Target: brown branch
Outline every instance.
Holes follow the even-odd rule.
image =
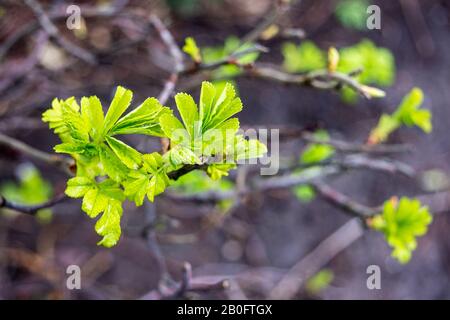
[[[58,29],[46,13],[39,2],[36,0],[24,0],[28,7],[33,11],[37,18],[43,30],[50,36],[68,53],[84,61],[89,64],[94,65],[97,63],[97,59],[92,53],[81,47],[69,41],[61,35]]]
[[[243,37],[241,41],[242,44],[251,43],[258,40],[262,33],[269,27],[273,24],[277,23],[285,14],[291,7],[291,2],[294,2],[294,0],[275,0],[272,7],[269,12],[265,14],[265,18],[252,30]]]
[[[22,153],[30,157],[35,159],[57,167],[59,169],[65,172],[66,174],[73,175],[74,168],[75,164],[73,160],[68,158],[44,152],[34,148],[20,141],[0,133],[0,145],[2,145]]]
[[[35,205],[25,205],[11,202],[2,196],[0,194],[0,208],[4,208],[9,209],[23,213],[33,215],[39,210],[49,208],[55,205],[68,199],[68,197],[64,194],[59,194],[54,198],[48,201],[41,204]]]
[[[390,145],[384,144],[376,145],[360,144],[350,143],[345,141],[332,138],[326,139],[322,139],[315,137],[312,133],[299,130],[298,135],[301,139],[311,143],[324,144],[329,145],[333,147],[337,150],[344,152],[355,153],[377,153],[381,154],[386,153],[397,153],[413,151],[411,145],[401,144],[395,144]]]
[[[356,79],[352,78],[352,75],[336,72],[330,73],[326,70],[320,70],[314,71],[304,74],[292,74],[279,70],[274,67],[268,67],[255,64],[252,68],[244,68],[247,75],[259,78],[278,82],[289,85],[309,86],[317,89],[328,90],[332,90],[339,89],[343,84],[351,88],[365,98],[370,100],[371,96],[365,90],[363,85],[359,83]]]
[[[336,256],[347,248],[363,235],[363,229],[358,218],[353,218],[347,222],[325,239],[315,248],[292,267],[273,288],[270,293],[269,299],[293,299],[307,279],[317,273],[321,268],[332,260]]]
[[[380,212],[380,208],[373,208],[362,205],[351,199],[347,196],[334,189],[327,185],[319,182],[312,182],[311,185],[322,198],[333,205],[338,207],[344,210],[348,213],[363,220],[363,221],[367,218],[377,214]]]
[[[229,281],[226,279],[222,279],[218,281],[212,282],[207,282],[198,280],[192,277],[192,267],[188,262],[184,262],[183,269],[182,278],[180,282],[174,286],[170,288],[162,288],[158,290],[153,290],[141,297],[140,300],[167,300],[184,298],[188,292],[198,292],[219,291],[226,290],[229,286]]]

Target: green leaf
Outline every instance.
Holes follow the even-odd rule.
[[[312,201],[315,197],[316,194],[313,188],[309,185],[301,185],[297,186],[292,189],[294,193],[298,200],[304,203],[308,203]]]
[[[39,170],[31,164],[20,164],[16,173],[18,179],[18,183],[12,182],[3,182],[0,186],[0,194],[9,200],[18,203],[30,205],[42,203],[50,199],[53,193],[52,187],[50,183],[42,178],[42,176]]]
[[[200,94],[199,119],[203,120],[208,118],[211,112],[213,105],[216,93],[216,89],[215,87],[211,82],[203,81],[202,84]]]
[[[159,118],[164,114],[170,114],[173,112],[168,108],[162,106],[156,98],[148,98],[138,107],[117,121],[110,131],[110,135],[125,134],[142,134],[162,137],[164,134],[161,129],[159,123]]]
[[[173,166],[178,166],[184,164],[199,164],[202,162],[201,161],[198,157],[193,151],[188,148],[184,147],[180,145],[177,145],[166,153],[165,155]]]
[[[140,165],[142,161],[141,159],[141,155],[138,151],[119,140],[112,137],[106,137],[106,141],[115,154],[128,168],[133,169],[137,169]]]
[[[428,133],[432,131],[431,117],[431,113],[427,110],[419,110],[420,107],[423,101],[423,91],[419,88],[413,88],[403,99],[396,112],[392,115],[404,124],[408,126],[412,126],[415,125],[421,128],[424,132]]]
[[[99,235],[104,236],[102,240],[98,242],[98,245],[102,245],[109,248],[117,244],[121,234],[120,220],[123,211],[122,206],[120,201],[113,199],[109,199],[105,208],[105,210],[101,218],[97,222],[95,226],[95,230]]]
[[[224,176],[228,176],[228,174],[229,170],[234,169],[236,168],[236,164],[232,163],[233,164],[221,164],[217,163],[219,164],[212,164],[208,165],[207,169],[207,173],[209,177],[213,180],[219,180]]]
[[[331,146],[327,144],[315,143],[307,145],[300,158],[300,162],[304,164],[311,164],[323,161],[333,156],[336,150]],[[314,133],[314,137],[325,142],[329,140],[329,136],[327,132],[323,130],[319,130]]]
[[[259,141],[255,139],[246,140],[242,135],[237,135],[235,141],[234,149],[235,153],[235,161],[250,159],[258,158],[263,156],[267,152],[267,148],[264,144]]]
[[[142,205],[146,193],[150,201],[153,201],[155,196],[163,192],[169,184],[169,179],[165,171],[163,159],[159,153],[155,152],[151,154],[142,155],[143,163],[143,170],[131,171],[128,176],[127,181],[124,182],[125,195],[131,200],[135,202],[137,206]]]
[[[195,41],[192,37],[187,37],[185,40],[185,44],[182,49],[182,50],[190,56],[196,63],[200,63],[202,59],[201,58],[200,50],[197,45]]]
[[[54,147],[54,151],[58,153],[76,154],[80,154],[84,152],[85,150],[86,145],[85,144],[67,143],[61,143],[63,144],[59,144]]]
[[[104,145],[99,150],[100,161],[106,174],[115,181],[122,181],[127,175],[129,170],[120,160],[111,149]]]
[[[67,187],[65,191],[65,194],[73,198],[79,198],[84,196],[93,186],[93,182],[90,178],[81,176],[80,177],[76,177],[69,179],[67,183]]]
[[[127,181],[124,182],[124,193],[127,198],[135,202],[136,206],[140,206],[143,204],[144,198],[149,188],[149,179],[148,175],[139,171],[134,171],[129,174]]]
[[[172,140],[171,142],[176,144],[181,143],[189,143],[191,140],[188,132],[183,126],[181,122],[172,114],[165,114],[160,117],[160,122],[161,128],[164,133],[168,137]]]
[[[393,249],[392,256],[397,259],[400,263],[407,263],[410,259],[413,251],[417,246],[416,237],[424,235],[427,231],[428,225],[432,222],[432,217],[426,206],[422,206],[419,200],[402,197],[399,202],[394,198],[385,202],[383,212],[373,218],[370,223],[371,227],[381,232],[385,235],[386,240]]]
[[[432,116],[430,110],[422,110],[420,109],[423,99],[423,93],[421,89],[417,88],[413,88],[402,100],[396,111],[391,115],[383,114],[380,119],[378,124],[371,132],[368,143],[375,144],[386,141],[390,134],[402,125],[410,127],[415,125],[422,129],[425,133],[430,133],[432,129],[432,125],[431,120]]]
[[[378,124],[371,132],[368,140],[370,144],[377,144],[385,141],[391,133],[397,129],[401,124],[400,123],[395,117],[385,114],[383,114],[380,118]]]
[[[165,175],[157,174],[156,174],[150,179],[147,194],[148,199],[152,202],[154,201],[154,197],[162,193],[165,189],[168,184],[168,180]]]
[[[305,287],[307,291],[311,294],[317,295],[318,294],[322,291],[324,290],[330,285],[334,278],[334,274],[331,270],[327,269],[323,269],[310,278],[306,283]]]
[[[348,28],[355,29],[361,31],[365,31],[367,28],[366,23],[368,16],[366,12],[368,7],[371,4],[366,0],[341,0],[337,5],[335,10],[335,14],[341,24]]]
[[[104,123],[103,134],[106,134],[113,126],[129,106],[131,102],[133,94],[131,91],[124,88],[119,85],[116,90],[115,95],[113,99],[106,115]]]
[[[178,93],[175,97],[176,104],[179,111],[185,127],[193,139],[199,133],[198,130],[199,126],[201,129],[201,122],[199,122],[199,118],[197,106],[195,102],[191,96],[185,93]]]
[[[81,100],[81,112],[89,122],[91,136],[95,141],[99,141],[102,137],[102,131],[104,124],[104,115],[102,106],[100,100],[95,95],[90,97],[83,97]]]
[[[97,215],[105,210],[108,203],[108,197],[104,194],[95,186],[88,190],[85,194],[83,198],[82,206],[82,210],[88,214],[90,218],[95,218]]]
[[[326,54],[311,41],[303,41],[298,47],[293,43],[289,42],[284,44],[282,47],[282,53],[284,57],[283,65],[286,70],[290,72],[303,72],[322,69],[326,68],[327,63]]]

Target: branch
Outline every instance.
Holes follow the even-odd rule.
[[[386,145],[382,144],[378,145],[356,144],[332,138],[326,139],[321,139],[316,137],[310,132],[301,131],[297,134],[301,137],[300,138],[306,141],[311,143],[324,144],[329,145],[342,152],[357,153],[361,152],[362,153],[395,153],[408,152],[412,150],[412,148],[410,145],[400,144]]]
[[[273,288],[270,293],[269,299],[292,299],[297,293],[303,285],[305,281],[315,274],[325,265],[341,252],[347,248],[363,235],[363,229],[357,218],[353,218],[347,222],[325,239],[307,255],[294,265]]]
[[[93,54],[69,41],[61,35],[58,29],[45,12],[40,3],[36,0],[23,0],[27,5],[34,13],[38,19],[41,26],[48,35],[55,39],[58,44],[68,53],[84,61],[89,64],[94,65],[97,63],[97,59]]]
[[[347,196],[341,193],[327,185],[319,182],[312,182],[311,185],[322,198],[333,205],[338,207],[344,210],[350,214],[363,220],[363,221],[367,218],[377,214],[380,212],[380,208],[373,208],[362,205],[351,199]]]
[[[37,160],[41,161],[54,166],[63,171],[67,174],[72,175],[75,168],[75,164],[73,160],[68,158],[59,156],[54,154],[47,153],[34,148],[20,141],[0,133],[0,144],[17,151]]]
[[[273,67],[264,67],[255,64],[252,68],[243,68],[247,75],[268,80],[276,81],[284,84],[293,85],[309,86],[317,89],[328,90],[337,89],[344,85],[346,85],[351,88],[365,98],[370,100],[371,96],[364,89],[363,85],[359,83],[356,79],[352,78],[352,74],[345,74],[338,72],[329,73],[327,70],[320,70],[314,71],[304,74],[293,74],[284,72]]]
[[[141,297],[140,300],[160,300],[179,299],[184,297],[189,292],[198,292],[219,291],[227,289],[229,286],[229,281],[226,279],[222,279],[218,281],[212,282],[199,281],[192,277],[192,269],[191,265],[186,261],[183,266],[183,272],[181,281],[175,286],[171,288],[163,288],[160,290],[153,290]]]
[[[158,98],[161,104],[165,104],[173,92],[177,83],[180,72],[184,69],[183,56],[182,52],[176,43],[171,33],[162,22],[156,15],[151,15],[149,19],[151,23],[157,31],[161,39],[164,43],[173,59],[174,63],[174,70],[169,77],[165,84],[163,89],[160,94]]]
[[[251,53],[261,52],[266,54],[269,50],[268,48],[258,44],[255,44],[250,47],[243,50],[238,50],[232,53],[226,57],[210,63],[194,63],[193,65],[182,70],[181,74],[191,74],[200,71],[204,71],[214,69],[225,65],[230,64],[236,65],[242,68],[251,67],[251,65],[246,66],[240,65],[237,61],[239,58]]]
[[[285,0],[275,0],[273,6],[269,12],[265,15],[265,19],[252,30],[242,38],[241,42],[242,44],[251,43],[257,40],[264,31],[273,24],[280,20],[289,9],[291,4],[289,3],[295,1]]]
[[[7,199],[0,195],[0,208],[4,208],[9,209],[23,213],[33,215],[39,210],[49,208],[55,205],[68,199],[68,197],[63,193],[48,201],[38,205],[34,205],[30,206],[14,203],[7,200]]]

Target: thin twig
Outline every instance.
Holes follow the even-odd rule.
[[[4,208],[9,209],[23,213],[33,215],[39,210],[49,208],[55,205],[68,199],[68,198],[64,193],[58,195],[54,198],[48,201],[41,204],[35,205],[25,205],[11,202],[2,196],[0,194],[0,208]]]
[[[336,190],[325,184],[320,182],[312,182],[311,185],[322,198],[331,204],[340,208],[344,210],[348,213],[363,220],[379,213],[381,209],[377,208],[373,208],[362,205]]]
[[[22,153],[30,157],[35,159],[57,167],[69,175],[73,175],[74,167],[74,163],[73,159],[71,159],[53,154],[47,153],[34,148],[20,141],[0,133],[0,144],[17,151]]]
[[[58,29],[46,13],[39,2],[36,0],[23,0],[30,8],[36,16],[42,28],[68,53],[84,61],[89,64],[94,65],[97,63],[97,59],[92,53],[81,47],[69,41],[61,35]]]
[[[293,299],[307,279],[317,273],[321,268],[332,260],[336,256],[347,248],[364,234],[364,230],[360,223],[359,219],[353,218],[347,222],[325,239],[315,248],[292,267],[273,288],[270,293],[269,299]]]

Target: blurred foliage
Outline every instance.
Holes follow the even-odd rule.
[[[389,86],[393,84],[395,77],[395,60],[393,55],[389,49],[376,47],[372,41],[366,39],[353,46],[344,48],[339,51],[340,55],[340,59],[337,71],[344,73],[349,73],[362,68],[362,72],[354,78],[363,84],[370,84],[382,86]],[[357,96],[353,90],[347,88],[343,92],[343,97],[345,101],[354,102]]]
[[[367,19],[367,9],[370,4],[368,0],[340,0],[336,6],[335,11],[335,15],[342,25],[348,28],[357,30],[362,31],[367,29],[366,23]]]
[[[282,47],[282,53],[284,57],[283,67],[289,72],[305,72],[320,69],[324,69],[326,66],[326,57],[324,53],[321,49],[316,46],[312,41],[304,41],[298,46],[291,42],[284,43]]]
[[[311,294],[316,295],[320,293],[322,291],[329,287],[334,278],[334,274],[332,270],[328,269],[323,269],[307,280],[305,287],[307,292]]]
[[[448,176],[445,171],[437,169],[432,169],[422,172],[420,179],[423,190],[430,192],[435,192],[450,188],[450,180]]]
[[[432,217],[426,206],[422,206],[419,200],[402,197],[399,202],[395,197],[385,202],[382,213],[371,219],[369,224],[373,228],[381,232],[385,235],[386,240],[393,249],[392,256],[397,259],[400,263],[408,263],[413,252],[417,246],[416,237],[421,236],[425,234],[428,226],[432,221]]]
[[[389,49],[376,47],[371,40],[364,39],[359,43],[349,47],[341,48],[338,52],[339,61],[335,71],[348,74],[360,70],[362,71],[353,77],[361,84],[370,84],[384,86],[391,86],[395,77],[395,60],[393,55]],[[286,70],[293,73],[319,70],[327,68],[327,54],[310,41],[304,41],[298,46],[290,42],[284,44],[282,48],[282,53],[284,57],[284,61],[283,65]],[[345,101],[350,102],[354,102],[357,97],[357,93],[345,86],[342,90],[342,96]]]
[[[375,144],[385,141],[393,131],[397,130],[400,126],[404,125],[408,127],[416,126],[420,128],[426,133],[430,133],[432,129],[432,125],[431,121],[432,115],[430,111],[421,109],[420,108],[423,101],[423,91],[419,88],[413,88],[403,99],[395,112],[391,115],[385,114],[382,115],[376,127],[371,132],[368,143]]]
[[[305,149],[301,155],[300,160],[301,164],[311,164],[320,162],[329,158],[335,153],[335,149],[331,146],[327,144],[311,143]],[[324,130],[318,130],[314,133],[314,137],[321,140],[325,142],[329,140],[329,134]]]
[[[185,39],[185,44],[182,49],[183,51],[191,57],[194,62],[199,63],[202,61],[202,56],[201,58],[200,50],[197,45],[195,41],[192,37],[189,37]]]
[[[241,44],[240,39],[234,36],[231,36],[226,38],[223,45],[207,47],[201,47],[201,55],[204,63],[207,64],[216,62],[226,58],[232,54],[248,49],[254,45],[250,43]],[[212,71],[212,79],[218,79],[212,82],[220,87],[225,84],[226,80],[219,80],[223,78],[229,79],[238,76],[243,72],[241,70],[237,65],[227,64]],[[247,64],[255,62],[259,58],[259,53],[255,52],[243,55],[236,59],[237,62],[241,64]]]
[[[327,144],[321,143],[309,143],[301,154],[299,163],[302,165],[312,165],[323,161],[328,159],[334,155],[335,149],[331,146]],[[316,193],[312,187],[308,185],[299,185],[291,189],[299,201],[306,203],[312,201],[315,197]],[[329,140],[329,135],[327,131],[319,129],[321,130],[316,130],[313,134],[314,138],[325,142]],[[295,171],[301,174],[307,174],[314,171],[314,169],[320,170],[320,167],[313,166],[312,168],[302,169]]]
[[[176,13],[181,15],[184,16],[191,16],[197,13],[201,7],[201,1],[199,0],[166,0],[166,2],[170,8],[176,12]]]
[[[311,186],[307,185],[300,185],[293,188],[293,192],[297,199],[301,202],[306,203],[310,202],[315,198],[316,194],[314,190]]]
[[[229,180],[224,179],[216,180],[212,179],[208,174],[203,171],[196,170],[182,176],[177,180],[171,184],[170,189],[171,189],[178,193],[186,195],[192,195],[204,193],[209,192],[217,192],[230,191],[235,187],[234,183]],[[229,208],[232,204],[232,200],[223,200],[218,203],[219,208],[225,210]]]
[[[20,165],[17,171],[18,183],[13,182],[11,181],[3,183],[0,187],[0,194],[10,201],[25,205],[36,205],[48,201],[52,196],[53,192],[51,184],[47,181],[43,179],[38,169],[30,164]],[[38,219],[42,222],[48,222],[51,218],[52,213],[51,209],[38,210],[37,215]]]

